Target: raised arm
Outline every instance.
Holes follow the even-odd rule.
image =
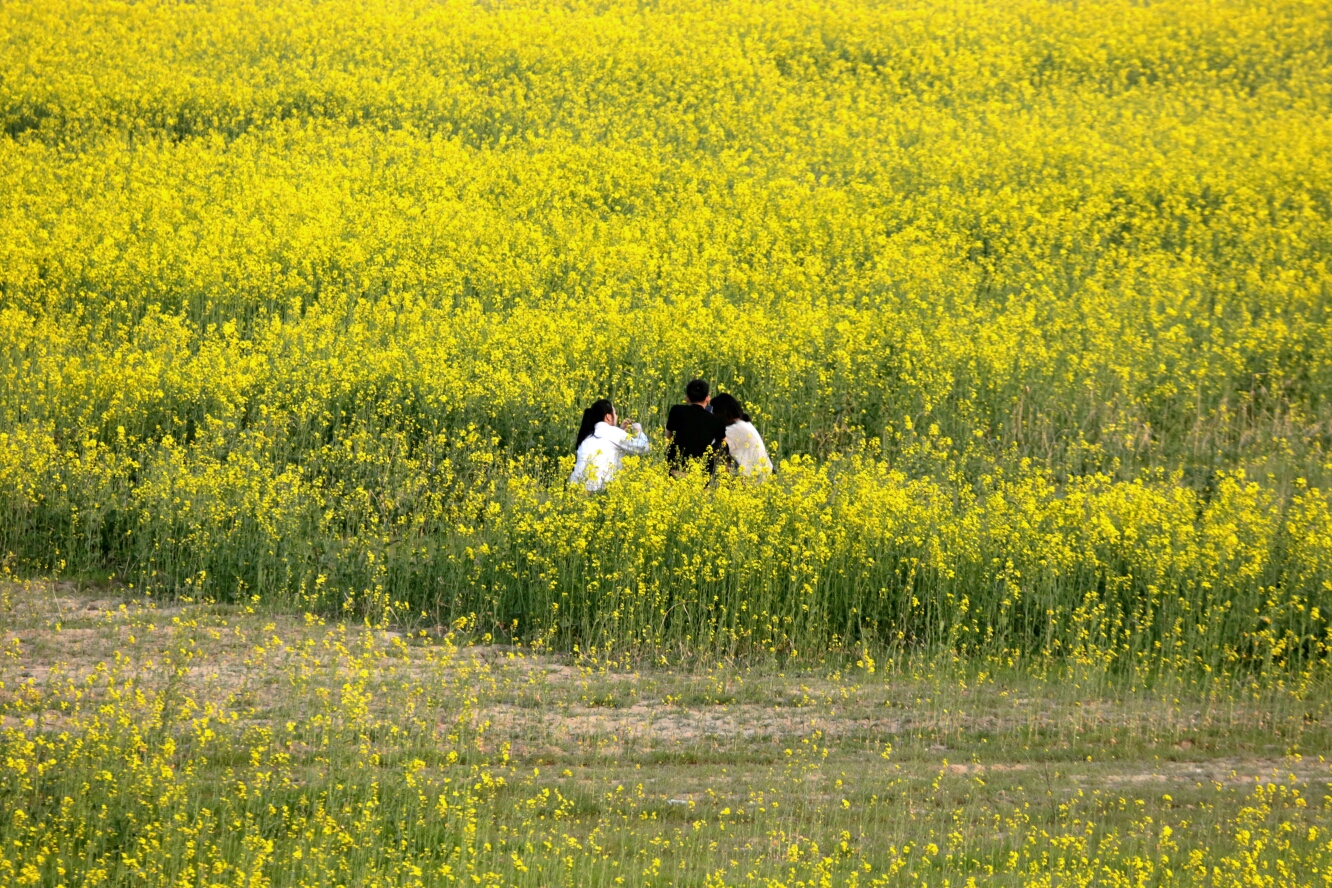
[[[644,455],[650,451],[650,441],[638,423],[633,423],[633,432],[617,444],[624,453],[631,455]]]

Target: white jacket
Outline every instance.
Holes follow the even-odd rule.
[[[740,475],[757,475],[772,474],[773,467],[762,438],[750,421],[738,420],[728,425],[725,434],[725,440],[730,453],[737,463]]]
[[[639,424],[635,423],[633,437],[617,426],[611,425],[603,421],[596,425],[593,433],[583,440],[577,451],[577,462],[569,480],[569,484],[581,484],[590,492],[595,492],[603,488],[614,476],[619,469],[624,455],[643,455],[650,451],[650,443]]]

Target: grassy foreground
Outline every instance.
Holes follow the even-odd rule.
[[[0,588],[4,637],[0,698],[0,885],[950,885],[1325,885],[1332,862],[1332,764],[1317,752],[1332,748],[1332,714],[1326,687],[1212,683],[1158,676],[1150,686],[1061,669],[989,672],[956,662],[745,667],[724,663],[688,673],[536,655],[524,648],[465,645],[457,632],[402,632],[218,605],[156,605],[62,585],[9,583]]]

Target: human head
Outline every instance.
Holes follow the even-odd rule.
[[[714,415],[728,425],[739,420],[749,421],[749,416],[745,413],[741,404],[734,396],[726,393],[720,393],[712,399],[711,403]]]
[[[707,404],[709,396],[709,386],[707,382],[701,379],[694,379],[688,383],[685,390],[687,400],[693,404]]]
[[[584,439],[593,434],[597,424],[604,421],[614,424],[616,419],[614,406],[609,399],[599,399],[584,411],[577,437],[575,447],[580,446]]]

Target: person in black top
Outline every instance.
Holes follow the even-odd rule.
[[[713,415],[708,408],[710,400],[709,386],[704,380],[694,379],[686,387],[687,404],[673,406],[669,413],[666,426],[668,444],[666,454],[668,462],[674,469],[683,470],[691,460],[704,459],[707,470],[710,474],[715,472],[716,456],[722,445],[726,429],[720,418]]]

